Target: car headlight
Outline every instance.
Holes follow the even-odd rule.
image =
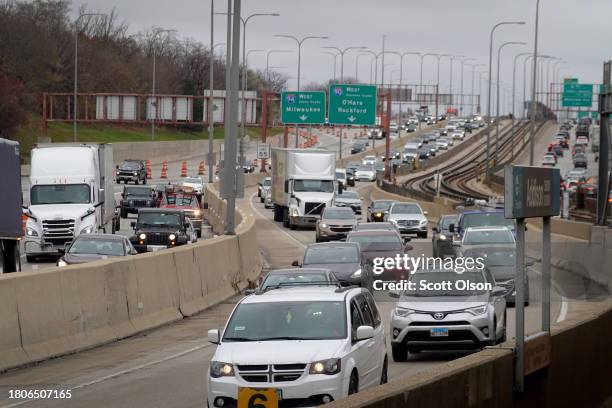
[[[167,237],[172,241],[176,240],[176,235],[172,233],[173,234],[171,234]]]
[[[486,305],[481,305],[483,306],[479,306],[471,308],[465,309],[465,312],[467,312],[475,316],[481,315],[486,313],[488,309],[488,306]]]
[[[197,217],[199,217],[201,213],[201,212],[199,209],[194,211],[194,215]]]
[[[141,233],[139,236],[140,241],[141,240],[145,240],[146,239],[146,235],[145,233]]]
[[[139,174],[137,172],[133,172],[133,175],[137,176]]]
[[[116,175],[119,175],[120,173],[118,169],[116,172]]]
[[[289,211],[289,215],[293,217],[297,217],[299,214],[298,210],[296,209],[298,208],[290,208]]]
[[[373,214],[377,217],[382,217],[383,215],[383,213],[381,212],[376,212]]]
[[[354,272],[352,273],[350,277],[353,278],[360,278],[362,273],[361,267],[360,269],[358,269]]]
[[[406,317],[416,312],[415,311],[415,310],[407,308],[400,307],[396,307],[394,310],[394,314],[399,317]]]
[[[427,220],[422,220],[418,223],[421,225],[423,225],[427,224]]]
[[[309,374],[322,374],[331,375],[339,373],[341,370],[341,359],[337,358],[322,360],[311,363]]]
[[[57,264],[58,267],[62,267],[67,266],[67,264],[64,260],[60,259]]]
[[[26,227],[26,235],[31,237],[38,236],[38,235],[37,231],[33,229],[28,227],[27,229]]]
[[[87,226],[89,227],[83,228],[80,232],[80,234],[91,234],[93,231],[94,227],[92,226]]]
[[[321,228],[327,228],[327,224],[323,223],[320,223],[319,226]]]
[[[446,240],[447,238],[447,236],[443,234],[440,234],[439,237],[440,240]]]
[[[230,377],[234,376],[234,369],[232,364],[228,363],[215,361],[211,361],[210,366],[210,373],[211,377],[215,378],[226,377]]]

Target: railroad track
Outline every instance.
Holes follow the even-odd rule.
[[[463,202],[467,199],[486,200],[490,197],[481,191],[470,187],[469,183],[480,176],[484,171],[486,160],[486,145],[479,143],[457,160],[451,162],[438,169],[426,171],[421,175],[413,178],[405,183],[404,187],[411,196],[432,201],[436,195],[434,176],[436,172],[443,175],[443,179],[440,188],[440,195],[458,201]],[[497,153],[498,161],[497,166],[504,165],[512,161],[515,155],[514,147],[519,145],[529,129],[528,121],[518,123],[515,127],[515,133],[513,137],[511,126],[506,126],[500,133]],[[490,144],[494,149],[496,143],[496,135],[491,135]]]

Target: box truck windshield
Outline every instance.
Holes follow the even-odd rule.
[[[65,204],[85,204],[90,203],[90,187],[86,184],[74,184],[70,185],[36,185],[31,188],[31,205]]]
[[[334,193],[334,185],[333,180],[294,180],[294,192],[317,192]]]

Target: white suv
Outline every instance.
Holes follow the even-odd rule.
[[[224,330],[209,330],[207,340],[218,345],[210,363],[207,378],[207,401],[209,407],[236,406],[238,398],[257,389],[274,389],[279,400],[286,400],[292,404],[313,406],[337,400],[352,393],[387,382],[388,359],[385,333],[375,301],[367,290],[353,287],[311,286],[278,288],[245,297],[235,307]]]

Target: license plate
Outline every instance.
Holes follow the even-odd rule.
[[[256,388],[238,387],[238,408],[246,407],[248,408],[254,406],[269,408],[278,408],[278,402],[282,400],[282,390],[274,388]],[[257,403],[256,406],[252,404]]]
[[[168,248],[166,246],[158,245],[148,245],[147,248],[148,251],[153,252],[160,250]]]
[[[448,337],[449,335],[449,333],[448,328],[443,328],[439,327],[441,328],[434,328],[430,329],[430,336],[433,337]]]

